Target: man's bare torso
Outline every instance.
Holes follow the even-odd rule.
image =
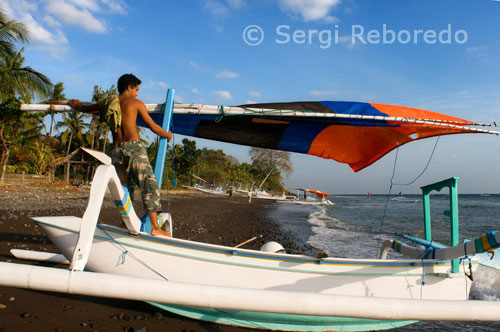
[[[137,129],[137,125],[136,125],[139,108],[141,101],[134,98],[127,97],[123,98],[120,98],[120,105],[122,114],[121,125],[117,133],[113,135],[113,140],[114,144],[118,144],[123,142],[140,139]]]

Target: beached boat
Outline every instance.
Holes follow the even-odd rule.
[[[202,178],[195,175],[192,176],[200,181],[199,182],[199,183],[192,186],[182,186],[186,188],[186,189],[195,190],[205,193],[218,195],[222,195],[226,194],[226,192],[221,185],[217,186]],[[210,187],[211,188],[207,188],[203,186],[204,184]]]
[[[327,199],[327,197],[332,195],[330,194],[316,190],[309,189],[295,188],[294,188],[288,190],[297,190],[297,195],[280,202],[286,203],[290,203],[302,205],[336,205],[332,200]],[[317,197],[315,198],[307,196],[308,192],[313,194]],[[302,190],[303,194],[300,193]]]
[[[467,243],[458,244],[458,231],[456,177],[423,188],[424,207],[428,210],[430,192],[449,188],[451,200],[451,247],[437,247],[432,240],[430,217],[425,213],[425,240],[413,240],[411,247],[395,240],[385,241],[380,251],[394,250],[411,258],[354,259],[307,256],[227,247],[173,238],[153,237],[141,231],[141,222],[134,212],[127,191],[122,188],[113,165],[102,165],[96,171],[87,209],[83,217],[33,217],[70,263],[69,270],[0,262],[0,284],[35,289],[147,301],[166,310],[194,318],[225,324],[257,328],[294,331],[361,331],[387,329],[412,323],[418,320],[500,321],[500,303],[468,300],[471,283],[465,275],[472,276],[478,264],[473,255],[500,247],[500,233],[491,232]],[[318,155],[347,163],[355,170],[361,170],[401,144],[422,138],[455,133],[496,132],[470,127],[478,124],[436,113],[394,106],[331,102],[315,103],[271,104],[234,108],[193,105],[173,105],[167,101],[165,109],[174,109],[175,132],[194,136]],[[114,199],[128,229],[98,223],[100,209],[107,187]],[[358,141],[345,148],[345,135],[350,142],[354,135]],[[152,110],[160,109],[161,105],[149,105]],[[253,129],[263,137],[256,140]],[[298,129],[304,124],[309,130]],[[371,143],[368,149],[362,144]]]

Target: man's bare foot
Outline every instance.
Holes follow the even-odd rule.
[[[154,236],[162,236],[171,237],[171,233],[170,231],[166,231],[162,229],[157,229],[159,230],[154,229],[151,231],[151,235]]]

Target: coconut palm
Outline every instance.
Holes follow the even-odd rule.
[[[53,103],[53,102],[66,100],[66,97],[64,93],[64,84],[63,82],[59,82],[54,85],[54,86],[50,96],[50,99],[45,102],[49,103]],[[52,136],[52,131],[53,127],[54,117],[53,113],[51,113],[51,119],[49,136]]]
[[[0,59],[0,80],[2,84],[0,87],[0,97],[4,97],[8,95],[18,95],[25,100],[27,96],[36,96],[44,98],[50,95],[53,85],[49,78],[28,66],[23,66],[25,59],[22,55],[24,48],[22,48],[21,51],[1,56]]]
[[[97,141],[97,145],[99,145],[99,139],[103,136],[104,142],[102,151],[105,152],[109,131],[109,127],[107,123],[99,122],[95,116],[92,123],[93,127],[92,132],[92,142],[94,142],[94,136]],[[114,84],[108,90],[104,90],[99,86],[95,84],[92,99],[93,102],[99,102],[104,99],[114,95],[118,95],[118,91]]]
[[[64,144],[67,142],[67,149],[66,154],[69,155],[71,146],[74,137],[80,145],[84,145],[84,141],[82,132],[84,128],[89,125],[84,122],[85,114],[81,113],[72,112],[64,116],[63,121],[58,122],[56,125],[56,129],[64,127],[67,129],[62,133],[61,139]]]
[[[64,93],[64,84],[63,82],[59,82],[54,85],[52,90],[50,94],[50,100],[46,101],[49,102],[62,101],[66,100],[66,97]]]
[[[63,144],[67,142],[67,148],[66,155],[69,156],[71,146],[74,136],[76,139],[82,146],[84,144],[84,140],[82,132],[84,128],[89,125],[84,122],[85,114],[75,112],[64,115],[63,121],[58,122],[56,125],[56,129],[63,127],[66,127],[66,130],[62,133],[61,138]],[[66,182],[69,182],[69,158],[65,167],[65,174]]]
[[[21,42],[29,42],[29,33],[26,26],[22,23],[17,22],[13,20],[8,20],[6,16],[5,12],[0,6],[0,54],[2,56],[15,53],[15,47],[14,42],[20,41]]]

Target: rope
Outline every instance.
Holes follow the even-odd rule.
[[[95,228],[98,228],[106,234],[110,240],[114,243],[122,250],[122,255],[121,253],[120,258],[121,264],[124,264],[127,256],[129,256],[133,259],[138,262],[145,267],[159,276],[166,281],[169,281],[166,277],[159,272],[154,269],[145,262],[136,256],[131,252],[125,248],[122,244],[112,237],[101,225],[97,224]]]
[[[429,158],[424,168],[421,172],[415,179],[408,183],[394,183],[394,185],[403,186],[411,185],[412,184],[418,180],[425,172],[430,164],[431,161],[433,157],[435,150],[440,139],[440,136],[438,136],[435,143]],[[397,159],[397,154],[396,157]],[[392,182],[392,177],[391,180]]]
[[[418,180],[425,172],[430,164],[431,161],[440,138],[439,135],[435,142],[434,146],[427,162],[423,170],[411,182],[405,183],[397,183],[393,182],[395,176],[395,172],[398,158],[399,146],[396,150],[392,173],[390,180],[390,184],[388,192],[386,198],[383,215],[381,221],[377,242],[377,248],[378,246],[377,254],[377,258],[380,254],[380,246],[381,236],[385,219],[387,214],[388,205],[390,196],[393,186],[397,185],[398,186],[407,186],[412,184]]]
[[[226,115],[224,111],[224,106],[220,105],[222,106],[219,106],[219,110],[221,114],[215,121],[215,123],[219,123]]]

